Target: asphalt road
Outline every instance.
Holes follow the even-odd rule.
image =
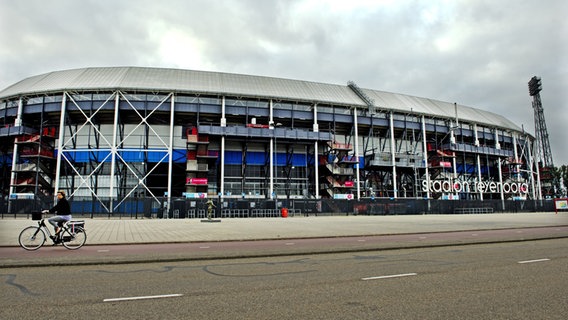
[[[564,319],[568,311],[565,292],[568,285],[568,239],[547,240],[396,250],[238,259],[183,261],[178,262],[18,268],[0,268],[0,319],[70,318],[95,319],[368,319]]]

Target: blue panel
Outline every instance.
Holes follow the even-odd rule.
[[[73,153],[64,152],[63,155],[64,156],[71,161],[72,161],[76,158],[71,156],[75,154]],[[57,154],[56,152],[55,154]]]
[[[248,165],[264,165],[266,162],[266,154],[263,152],[248,152],[247,154],[246,161]]]
[[[12,155],[2,155],[1,158],[0,162],[1,160],[0,167],[2,167],[5,163],[7,166],[11,166],[12,164]]]
[[[477,166],[473,164],[466,164],[464,169],[464,165],[463,163],[459,163],[457,164],[456,165],[456,171],[459,173],[463,173],[472,174],[477,173]],[[487,167],[482,166],[482,172],[485,170],[486,173]]]
[[[84,163],[91,161],[100,162],[102,161],[109,155],[110,151],[104,151],[94,150],[92,151],[71,152],[65,151],[64,154],[66,158],[73,162]],[[111,162],[111,157],[108,157],[104,162]]]
[[[66,151],[64,154],[70,161],[78,163],[86,163],[90,161],[101,162],[112,162],[112,157],[108,156],[110,151],[93,150],[93,151],[70,152]],[[138,151],[120,151],[119,153],[126,163],[131,163],[141,162],[145,161],[144,153],[143,149]],[[167,162],[169,161],[168,157],[163,158],[168,153],[164,151],[162,152],[147,152],[147,162]],[[186,163],[186,149],[177,149],[173,151],[173,163]]]
[[[233,165],[242,164],[242,153],[238,151],[225,151],[225,164],[229,165]]]
[[[139,151],[121,151],[119,152],[118,152],[125,162],[142,162],[144,158],[143,152]],[[149,153],[152,154],[154,153]]]
[[[187,162],[186,155],[186,150],[184,149],[174,149],[173,152],[173,162],[176,163],[185,163]]]
[[[247,152],[246,159],[247,165],[264,165],[270,161],[270,159],[267,159],[267,154],[264,152]],[[225,163],[232,165],[240,165],[242,162],[242,152],[236,151],[225,151]],[[293,154],[292,157],[292,165],[299,167],[306,167],[306,156],[303,154]],[[286,153],[277,153],[275,159],[277,166],[286,166],[287,155]]]
[[[148,152],[148,162],[154,162],[152,163],[163,162],[167,162],[168,160],[166,157],[163,161],[162,158],[168,153],[166,152]]]
[[[276,153],[276,166],[285,166],[286,164],[286,154],[284,153]]]
[[[306,155],[304,154],[294,154],[292,158],[292,165],[296,167],[305,167],[306,165]]]
[[[110,155],[110,151],[95,151],[94,154],[89,153],[91,158],[97,161],[101,161],[110,162],[112,161],[112,157],[108,155]],[[88,162],[88,159],[87,160]]]
[[[68,152],[64,152],[65,156],[73,162],[82,163],[86,163],[90,161],[100,162],[104,160],[106,162],[111,162],[111,156],[107,157],[111,151],[92,150],[94,151]],[[120,151],[119,153],[125,162],[141,162],[145,161],[144,156],[145,152],[141,150],[139,151]],[[262,165],[267,164],[266,153],[262,152],[249,152],[247,155],[247,164],[252,165]],[[225,151],[225,163],[234,165],[242,163],[242,152],[236,151]],[[151,162],[168,162],[168,157],[163,158],[168,152],[148,152],[146,161]],[[291,165],[298,167],[305,167],[307,162],[306,155],[302,154],[293,154]],[[173,163],[186,163],[186,149],[177,149],[173,151]],[[278,166],[285,166],[287,158],[286,153],[276,153],[276,161]],[[11,163],[11,158],[7,157],[5,161]],[[313,165],[313,158],[308,165]],[[363,163],[362,156],[359,160]],[[220,157],[216,161],[220,163]],[[329,160],[332,161],[332,156]]]
[[[456,171],[459,173],[466,173],[464,172],[464,168],[463,164],[456,164]]]
[[[315,161],[315,157],[311,156],[308,159],[308,166],[312,166],[313,168]]]

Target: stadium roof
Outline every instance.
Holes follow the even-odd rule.
[[[0,101],[24,95],[41,94],[65,91],[92,91],[111,90],[154,91],[180,92],[265,98],[275,98],[283,100],[301,101],[353,106],[367,108],[366,104],[346,85],[341,85],[259,76],[213,72],[175,69],[134,67],[105,67],[101,68],[85,68],[50,72],[45,74],[29,77],[6,88],[0,92]],[[451,119],[455,117],[454,103],[368,89],[362,89],[364,93],[374,101],[377,108],[385,110],[392,110],[405,113],[422,114]],[[520,131],[518,126],[504,117],[491,112],[465,106],[458,105],[458,118],[467,122]]]

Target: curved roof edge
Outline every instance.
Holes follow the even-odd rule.
[[[22,95],[39,94],[62,91],[120,90],[152,90],[225,95],[248,96],[262,98],[277,98],[289,100],[368,107],[347,85],[339,85],[261,76],[204,71],[162,68],[138,67],[93,67],[49,72],[24,79],[0,91],[0,101]],[[380,109],[428,115],[450,119],[455,117],[454,103],[370,89],[362,89],[375,103],[376,107]],[[467,122],[476,123],[518,131],[523,130],[513,122],[498,114],[458,104],[458,118]]]

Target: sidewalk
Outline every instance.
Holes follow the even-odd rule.
[[[514,214],[445,215],[366,216],[331,216],[275,218],[231,218],[223,219],[219,222],[203,222],[199,219],[103,219],[86,219],[87,245],[138,244],[203,242],[313,238],[384,235],[427,233],[473,230],[487,230],[557,226],[568,226],[568,213],[518,213]],[[0,247],[18,246],[18,235],[23,228],[30,225],[37,225],[36,221],[21,219],[2,219],[0,223]]]
[[[273,218],[229,218],[216,222],[202,222],[198,219],[86,219],[87,242],[85,247],[72,252],[60,246],[53,247],[48,243],[37,251],[27,251],[19,247],[18,238],[20,231],[26,226],[37,225],[36,221],[24,219],[0,219],[0,268],[43,266],[57,266],[177,261],[284,256],[342,252],[358,252],[410,248],[422,248],[442,246],[522,241],[542,239],[568,239],[568,213],[523,213],[519,214],[376,216],[332,216]]]

